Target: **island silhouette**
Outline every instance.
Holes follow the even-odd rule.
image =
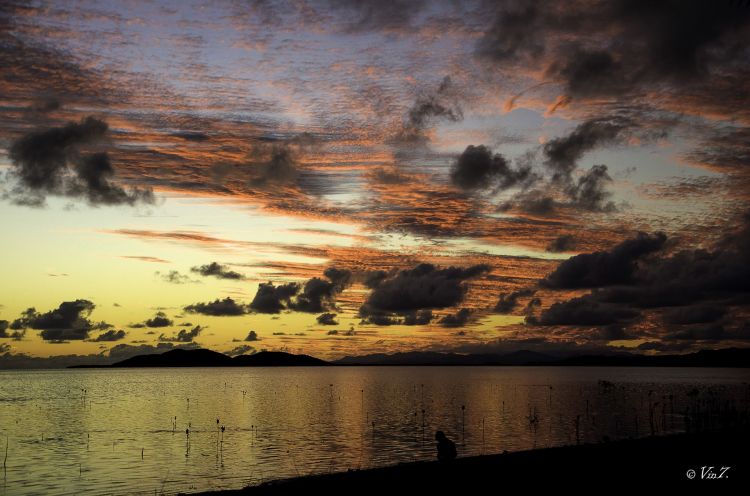
[[[269,367],[298,366],[584,366],[691,367],[732,367],[745,368],[750,367],[750,349],[730,348],[715,350],[702,350],[694,353],[679,355],[657,355],[651,356],[626,353],[607,355],[581,355],[562,358],[525,350],[506,354],[465,354],[430,352],[414,352],[387,354],[377,354],[349,357],[333,361],[327,361],[307,355],[275,351],[265,351],[232,357],[209,349],[188,349],[178,348],[159,354],[139,355],[107,365],[74,365],[67,368],[185,367]]]

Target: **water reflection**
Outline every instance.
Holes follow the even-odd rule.
[[[685,412],[702,401],[729,401],[746,410],[749,395],[747,371],[732,369],[647,369],[523,367],[349,367],[341,368],[0,371],[0,457],[9,442],[7,467],[0,494],[70,494],[170,493],[213,488],[234,488],[275,478],[377,466],[436,457],[434,431],[441,430],[456,443],[459,456],[640,436],[686,430]]]

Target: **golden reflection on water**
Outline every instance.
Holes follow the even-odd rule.
[[[0,371],[0,452],[8,439],[8,459],[0,494],[70,494],[172,493],[213,488],[236,488],[274,478],[385,465],[435,457],[434,432],[441,429],[458,444],[459,456],[518,450],[648,434],[649,406],[658,401],[657,433],[683,430],[682,413],[692,398],[687,394],[697,386],[703,393],[747,401],[746,371],[733,369],[691,369],[512,367],[330,367],[304,368]]]

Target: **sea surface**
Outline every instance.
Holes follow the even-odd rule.
[[[0,461],[5,459],[5,468],[0,471],[0,495],[75,494],[170,494],[220,488],[238,488],[276,478],[380,466],[435,458],[434,432],[441,429],[457,444],[459,457],[678,432],[691,428],[685,414],[712,403],[748,411],[750,373],[747,369],[520,367],[313,367],[307,368],[109,369],[27,371],[0,371]]]

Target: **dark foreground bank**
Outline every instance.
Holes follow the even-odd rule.
[[[419,462],[374,469],[310,476],[268,482],[243,489],[201,493],[225,496],[236,495],[321,494],[387,494],[395,491],[400,495],[412,490],[416,494],[500,494],[507,491],[517,493],[522,490],[555,489],[559,491],[571,489],[609,491],[625,488],[641,488],[651,494],[654,487],[708,491],[712,494],[738,494],[750,485],[750,437],[747,432],[685,434],[599,444],[551,448],[505,454],[460,458],[451,463]]]

